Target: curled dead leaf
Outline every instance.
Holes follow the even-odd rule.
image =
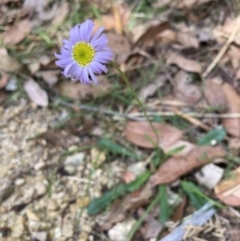
[[[30,33],[32,29],[32,25],[30,21],[31,20],[25,19],[20,21],[15,24],[2,34],[2,38],[4,43],[9,45],[16,44],[20,42]]]
[[[199,86],[192,84],[190,84],[191,80],[189,76],[186,72],[182,71],[177,71],[179,72],[175,75],[174,80],[173,86],[175,95],[178,99],[187,103],[195,103],[200,100],[200,99],[202,96],[202,94]]]
[[[231,176],[226,180],[221,181],[214,189],[216,196],[223,202],[228,205],[233,206],[240,206],[240,167],[237,168],[237,169],[233,171]]]
[[[176,52],[172,51],[167,51],[166,54],[166,61],[168,65],[173,64],[177,65],[180,68],[186,71],[191,72],[199,73],[199,75],[202,71],[202,68],[200,64],[196,61],[188,59],[180,54]]]
[[[6,85],[8,82],[9,77],[6,73],[2,72],[0,72],[0,89],[1,89],[6,86]]]
[[[198,167],[205,165],[205,164],[210,162],[213,158],[218,157],[222,157],[226,154],[224,149],[219,146],[215,147],[203,146],[201,147],[196,147],[190,151],[190,152],[185,158],[183,157],[173,157],[169,159],[161,165],[157,172],[151,177],[151,182],[155,185],[173,182],[174,181],[180,177],[186,174],[192,170]]]
[[[38,83],[37,83],[33,80],[27,80],[24,85],[24,89],[27,94],[31,100],[39,106],[45,107],[48,106],[48,96],[45,90],[42,89]]]
[[[154,148],[154,143],[158,143],[158,144],[167,146],[170,145],[178,140],[182,137],[182,131],[174,127],[164,123],[152,123],[155,129],[157,130],[158,134],[158,140],[156,140],[156,136],[149,123],[147,122],[142,121],[136,122],[132,121],[128,121],[125,127],[124,133],[127,139],[134,144],[141,147],[146,148]]]
[[[222,90],[224,93],[226,100],[228,108],[228,110],[226,113],[230,114],[233,113],[240,113],[240,97],[236,92],[233,87],[226,83],[224,83],[223,87],[222,85]],[[240,118],[226,118],[222,120],[222,123],[228,133],[236,137],[240,137]]]
[[[70,3],[66,2],[62,4],[56,11],[54,19],[52,20],[52,24],[56,26],[57,26],[63,23],[69,12],[69,4]]]
[[[126,37],[115,33],[108,33],[106,34],[107,36],[109,41],[108,46],[113,50],[114,54],[115,61],[119,64],[123,63],[128,58],[131,47],[130,49],[130,44]]]
[[[162,32],[167,29],[170,29],[170,25],[169,22],[160,22],[156,20],[154,20],[147,22],[147,23],[136,26],[133,31],[133,42],[137,44],[143,43],[147,43],[148,41],[152,41]]]
[[[102,76],[97,76],[98,82],[99,80],[99,85],[85,85],[78,83],[72,82],[68,80],[63,82],[58,85],[57,86],[58,91],[63,95],[68,97],[69,98],[77,100],[85,100],[93,97],[94,98],[98,97],[105,94],[109,91],[110,87],[110,86],[109,82],[105,76],[101,75]]]
[[[22,65],[15,59],[9,56],[6,49],[4,48],[0,48],[0,70],[4,72],[11,72],[15,73],[19,71],[21,69]]]
[[[43,79],[48,85],[52,87],[53,86],[57,83],[58,79],[58,77],[59,71],[57,70],[51,70],[47,71],[42,71],[39,73]]]
[[[226,100],[222,87],[222,80],[219,78],[221,77],[214,77],[216,78],[208,79],[204,82],[203,93],[204,91],[204,96],[208,104],[212,107],[220,107],[224,109],[224,106],[226,109],[227,104]]]
[[[193,48],[197,49],[199,48],[199,44],[198,40],[194,34],[190,32],[178,32],[176,37],[178,42],[185,48]]]
[[[191,48],[198,49],[199,47],[199,43],[198,39],[193,31],[186,25],[182,23],[177,25],[178,29],[178,30],[176,34],[176,42],[180,43],[182,48]]]
[[[159,88],[163,86],[166,82],[167,78],[166,76],[162,74],[163,75],[159,75],[154,82],[149,84],[149,85],[143,87],[140,91],[138,96],[140,100],[141,99],[144,102],[148,97],[154,95]]]
[[[219,42],[223,42],[227,40],[233,31],[235,27],[240,25],[240,16],[236,17],[238,18],[232,19],[227,18],[223,26],[218,26],[213,32],[213,33],[215,37]],[[240,28],[238,28],[238,30],[235,36],[234,41],[238,46],[240,43]]]
[[[171,7],[180,9],[184,9],[184,8],[188,9],[195,8],[203,4],[205,4],[214,0],[183,0],[181,1],[172,1]]]

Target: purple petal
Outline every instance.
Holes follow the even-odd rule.
[[[71,63],[67,66],[66,67],[64,70],[65,71],[63,71],[65,76],[69,76],[69,71],[73,64],[76,64],[73,62]]]
[[[104,30],[104,27],[101,27],[92,37],[90,43],[92,44],[96,39],[97,41],[97,39],[101,34]]]
[[[84,67],[82,73],[82,77],[83,83],[88,84],[90,83],[88,72],[88,68],[86,67]]]
[[[79,41],[78,32],[78,26],[73,27],[70,31],[70,40],[72,44],[74,44],[78,42]]]
[[[93,82],[93,83],[97,85],[98,83],[98,82],[94,74],[91,69],[91,67],[89,67],[88,71],[89,69],[89,73]]]
[[[86,20],[85,22],[81,24],[79,30],[78,28],[79,33],[81,36],[81,40],[86,41],[84,42],[89,42],[90,40],[90,38],[92,34],[93,26],[93,22],[90,20]]]

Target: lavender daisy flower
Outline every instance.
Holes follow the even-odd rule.
[[[100,74],[107,71],[106,64],[112,59],[113,55],[111,49],[107,46],[108,40],[105,34],[103,34],[104,27],[100,28],[92,37],[93,23],[91,20],[87,20],[83,23],[77,25],[70,30],[70,40],[63,39],[63,46],[61,50],[61,54],[54,54],[58,59],[55,63],[60,67],[64,69],[63,74],[67,77],[71,77],[72,80],[79,80],[81,83],[88,84],[92,82],[98,84],[95,74]]]

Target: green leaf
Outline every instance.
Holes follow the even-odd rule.
[[[109,191],[103,194],[103,196],[95,199],[92,201],[90,203],[87,209],[89,215],[95,215],[106,208],[107,207],[115,200],[119,197],[123,195],[127,192],[127,186],[124,184],[120,184],[120,185]]]
[[[200,146],[207,145],[211,145],[212,141],[220,142],[221,141],[226,137],[226,133],[225,129],[221,128],[218,128],[214,129],[210,131],[206,134],[200,138],[198,139],[198,143],[196,143]]]
[[[171,213],[171,209],[168,202],[168,197],[167,192],[166,185],[162,185],[159,187],[160,197],[161,195],[160,202],[160,208],[159,219],[162,224],[166,223],[169,219],[172,212]]]
[[[149,171],[147,171],[137,177],[135,180],[127,184],[127,191],[129,192],[133,192],[137,190],[144,185],[146,181],[147,181],[151,174],[151,172]]]
[[[124,147],[120,146],[120,145],[115,143],[108,139],[102,139],[97,142],[97,144],[98,146],[103,149],[111,152],[115,154],[118,154],[134,158],[139,159],[141,158],[135,153],[129,150]]]
[[[132,192],[137,190],[138,189],[143,186],[150,176],[152,172],[148,171],[147,171],[142,174],[138,176],[135,180],[127,184],[121,184],[116,187],[113,189],[104,193],[102,197],[97,198],[91,201],[87,209],[89,215],[95,215],[106,208],[114,201],[128,192]]]
[[[167,159],[172,156],[183,150],[185,147],[184,145],[177,147],[168,151],[165,155],[165,159]]]
[[[209,199],[194,183],[185,181],[182,181],[181,184],[182,188],[189,198],[192,205],[197,209],[201,208]]]

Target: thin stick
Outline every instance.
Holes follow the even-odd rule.
[[[158,143],[159,138],[158,133],[158,132],[151,121],[147,113],[146,109],[143,104],[138,97],[138,96],[130,83],[127,77],[122,71],[116,63],[112,61],[111,64],[112,62],[113,67],[115,67],[123,79],[128,88],[130,89],[138,104],[141,108],[143,112],[145,117],[154,133],[156,138],[156,143],[154,142],[155,147],[162,153],[164,153],[163,152],[160,147]]]
[[[159,202],[162,195],[162,194],[160,191],[158,194],[148,207],[144,212],[142,215],[135,224],[130,232],[128,233],[126,241],[131,241],[133,236],[134,236],[135,233],[141,225],[142,223],[148,215],[155,205]]]
[[[211,63],[203,74],[203,78],[207,77],[207,76],[217,64],[223,56],[227,50],[228,48],[235,38],[237,33],[239,29],[239,25],[237,24],[235,24],[235,25],[232,32],[227,41],[221,50],[215,58],[212,63]]]
[[[93,112],[97,112],[103,114],[121,117],[127,119],[139,121],[143,121],[146,120],[144,113],[138,112],[140,113],[134,113],[128,114],[120,113],[115,111],[104,109],[102,109],[98,107],[92,107],[87,105],[79,104],[74,104],[55,98],[56,103],[58,103],[64,106],[69,107],[73,109],[88,110]],[[179,112],[146,112],[146,113],[149,117],[156,116],[169,116],[182,115],[190,117],[203,118],[218,118],[222,119],[231,118],[240,118],[240,113],[217,114],[215,113],[203,113],[191,112],[187,113]]]

